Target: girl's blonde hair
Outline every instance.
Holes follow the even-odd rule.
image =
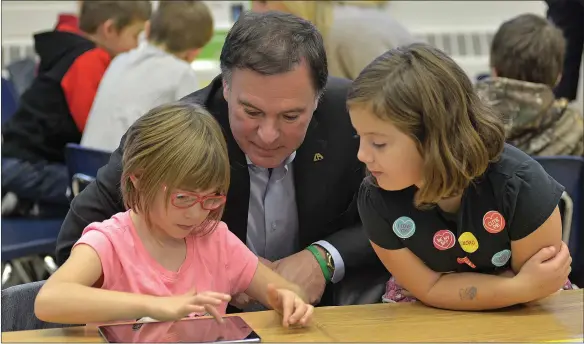
[[[380,119],[389,121],[415,141],[423,158],[423,184],[416,194],[414,202],[417,207],[424,208],[431,207],[442,199],[462,194],[472,181],[483,174],[490,163],[498,158],[503,149],[505,137],[502,122],[497,113],[478,98],[469,79],[463,70],[449,57],[441,51],[426,44],[415,43],[411,45],[390,50],[379,57],[363,70],[353,83],[352,88],[348,95],[348,107],[364,106]]]
[[[131,126],[126,135],[122,163],[123,168],[121,182],[122,196],[126,207],[144,215],[147,223],[151,224],[149,214],[157,193],[164,189],[167,207],[172,193],[176,189],[188,191],[198,191],[215,190],[219,194],[226,195],[229,186],[230,171],[227,147],[221,128],[214,118],[199,105],[177,102],[163,105],[153,109],[139,119]],[[214,230],[222,215],[224,206],[211,212],[199,231],[207,233]],[[136,187],[132,181],[134,177],[136,181]]]

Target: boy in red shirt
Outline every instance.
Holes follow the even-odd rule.
[[[64,159],[64,150],[67,143],[79,143],[86,121],[101,79],[111,60],[115,55],[135,48],[138,44],[138,36],[151,16],[151,1],[84,1],[81,5],[78,31],[59,29],[34,35],[35,49],[40,58],[37,77],[21,97],[18,111],[2,128],[2,197],[11,192],[18,200],[17,211],[23,215],[56,217],[68,211],[67,189],[70,181]],[[2,209],[5,216],[7,209]]]

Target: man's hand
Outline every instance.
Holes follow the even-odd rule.
[[[326,281],[319,264],[311,252],[307,250],[303,250],[295,254],[272,263],[276,268],[273,270],[289,281],[297,285],[304,290],[307,299],[305,301],[313,305],[319,303],[325,289]],[[324,249],[316,246],[324,258],[325,255]]]
[[[232,299],[230,303],[233,306],[241,310],[245,310],[246,307],[252,303],[257,302],[257,301],[250,297],[246,294],[245,293],[242,293],[235,295]],[[272,270],[276,269],[274,263],[262,257],[258,257],[259,261],[266,266]]]

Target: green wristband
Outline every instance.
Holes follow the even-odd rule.
[[[321,268],[322,272],[327,283],[330,282],[331,278],[330,273],[325,260],[324,257],[322,257],[320,253],[316,247],[312,245],[311,245],[306,248],[306,249],[312,253],[316,259]]]

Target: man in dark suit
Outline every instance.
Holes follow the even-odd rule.
[[[231,166],[231,181],[223,219],[234,233],[272,269],[305,289],[312,303],[329,304],[367,303],[379,301],[387,275],[375,257],[361,226],[355,201],[359,186],[364,176],[364,166],[357,160],[358,140],[352,127],[345,104],[350,80],[328,78],[326,57],[321,35],[310,22],[288,14],[274,12],[262,14],[249,13],[240,17],[227,36],[220,58],[222,73],[209,86],[186,97],[184,101],[203,104],[224,129]],[[123,140],[121,146],[112,154],[109,164],[99,171],[95,182],[74,199],[61,230],[57,245],[57,261],[60,266],[67,258],[73,245],[79,238],[85,226],[94,221],[102,221],[124,210],[119,189]],[[243,309],[247,309],[249,299],[242,295],[235,298],[234,304]]]

